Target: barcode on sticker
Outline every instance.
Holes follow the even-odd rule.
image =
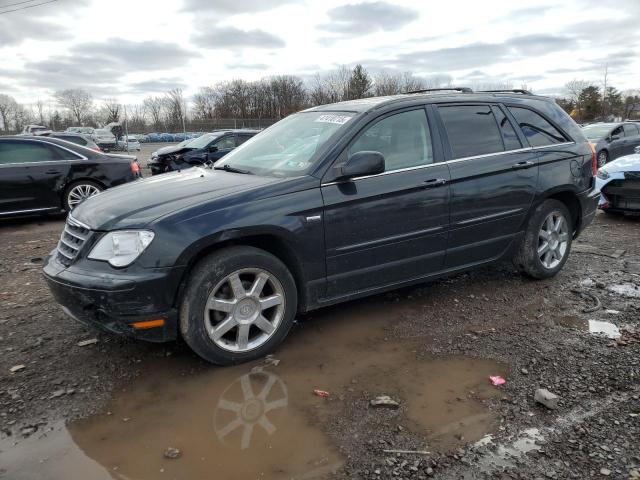
[[[343,124],[347,122],[351,117],[349,116],[339,115],[335,115],[325,114],[327,115],[322,115],[318,117],[315,121],[316,122],[330,123],[339,124]]]

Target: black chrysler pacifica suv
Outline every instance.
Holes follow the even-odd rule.
[[[297,313],[420,282],[508,258],[533,279],[552,277],[565,265],[574,238],[594,219],[597,197],[593,182],[595,154],[577,125],[550,99],[523,92],[473,92],[468,89],[450,89],[344,102],[311,108],[281,121],[252,138],[212,166],[171,173],[115,188],[78,205],[69,217],[58,246],[46,261],[43,272],[57,301],[74,319],[114,332],[129,334],[152,341],[167,341],[180,335],[204,359],[221,365],[253,360],[273,350],[287,335]]]

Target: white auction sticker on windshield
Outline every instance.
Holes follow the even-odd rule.
[[[329,114],[325,114],[318,117],[314,122],[330,123],[339,124],[345,124],[351,117],[349,116]]]

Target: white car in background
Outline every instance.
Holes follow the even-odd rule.
[[[127,136],[123,136],[118,142],[118,148],[122,150],[126,150],[130,151],[134,150],[139,151],[141,150],[141,146],[138,138],[134,135],[129,135]],[[127,146],[128,143],[128,148]]]
[[[52,132],[48,127],[38,125],[26,125],[23,129],[21,136],[33,136],[46,135]]]
[[[596,176],[596,187],[601,193],[598,207],[607,213],[640,213],[640,146],[636,146],[634,154],[624,156],[608,163],[599,169]]]

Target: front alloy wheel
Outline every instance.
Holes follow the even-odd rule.
[[[248,246],[234,246],[220,249],[200,260],[190,273],[180,307],[180,331],[185,341],[196,353],[209,362],[224,365],[235,364],[257,359],[271,352],[285,338],[293,324],[297,310],[297,289],[293,277],[285,264],[278,258],[263,250]]]
[[[256,268],[248,268],[235,271],[218,283],[209,296],[204,312],[205,327],[212,341],[221,348],[233,352],[247,352],[264,344],[274,333],[282,320],[285,308],[285,300],[283,288],[279,281],[267,271]]]

